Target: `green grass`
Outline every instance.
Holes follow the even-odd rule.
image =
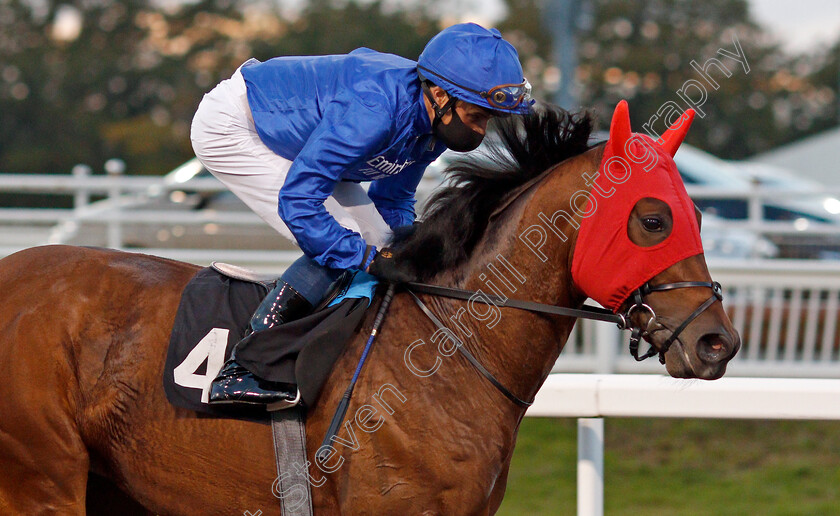
[[[840,422],[671,419],[634,419],[605,419],[605,515],[693,516],[737,516],[840,515]],[[576,515],[576,456],[577,452],[576,419],[526,418],[522,424],[511,468],[506,497],[498,515]]]

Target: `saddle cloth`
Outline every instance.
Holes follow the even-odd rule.
[[[164,390],[170,403],[178,407],[223,417],[265,420],[265,410],[260,407],[229,405],[218,406],[207,404],[210,384],[247,330],[251,315],[277,281],[261,277],[251,271],[222,264],[214,264],[197,272],[183,291],[171,334],[163,375]],[[375,284],[367,274],[359,273],[350,286],[328,306],[308,316],[249,336],[249,347],[259,349],[271,380],[297,384],[304,404],[311,407],[315,404],[333,365],[360,324],[372,297]]]

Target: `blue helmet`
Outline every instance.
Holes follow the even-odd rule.
[[[418,59],[418,71],[421,77],[439,86],[452,96],[464,101],[501,113],[528,113],[534,101],[530,97],[530,85],[524,76],[517,52],[511,44],[504,40],[497,29],[486,29],[474,23],[465,23],[451,26],[443,30],[429,41]]]

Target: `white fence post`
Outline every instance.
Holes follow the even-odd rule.
[[[748,219],[749,227],[753,228],[754,231],[759,231],[760,225],[764,219],[763,208],[763,203],[764,199],[761,194],[760,184],[754,180],[751,183],[750,193],[748,199]]]
[[[80,187],[76,189],[74,196],[74,209],[78,211],[82,209],[90,203],[90,191],[84,188]],[[91,175],[91,168],[87,165],[83,164],[78,164],[73,167],[71,172],[73,177],[77,180],[82,181]]]
[[[615,324],[599,322],[595,325],[594,332],[596,361],[594,367],[594,372],[598,374],[607,374],[615,372],[619,338],[620,338],[620,330]]]
[[[577,516],[602,516],[604,484],[603,454],[604,438],[603,417],[655,417],[798,420],[827,420],[840,421],[840,379],[744,378],[723,378],[709,383],[650,375],[634,375],[552,374],[547,378],[525,416],[532,417],[578,417]]]
[[[603,516],[603,491],[604,487],[603,476],[604,430],[603,418],[578,418],[578,455],[577,478],[577,516]]]
[[[122,222],[121,217],[122,213],[120,196],[121,192],[119,180],[125,170],[125,164],[122,160],[116,159],[109,159],[104,166],[105,170],[112,182],[108,192],[109,199],[117,216],[108,222],[107,239],[108,247],[115,249],[121,249],[123,246],[122,229]]]

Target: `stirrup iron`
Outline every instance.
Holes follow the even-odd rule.
[[[266,405],[266,411],[270,412],[282,410],[294,407],[300,404],[301,400],[301,395],[300,390],[296,385],[296,397],[292,400],[284,400]]]

